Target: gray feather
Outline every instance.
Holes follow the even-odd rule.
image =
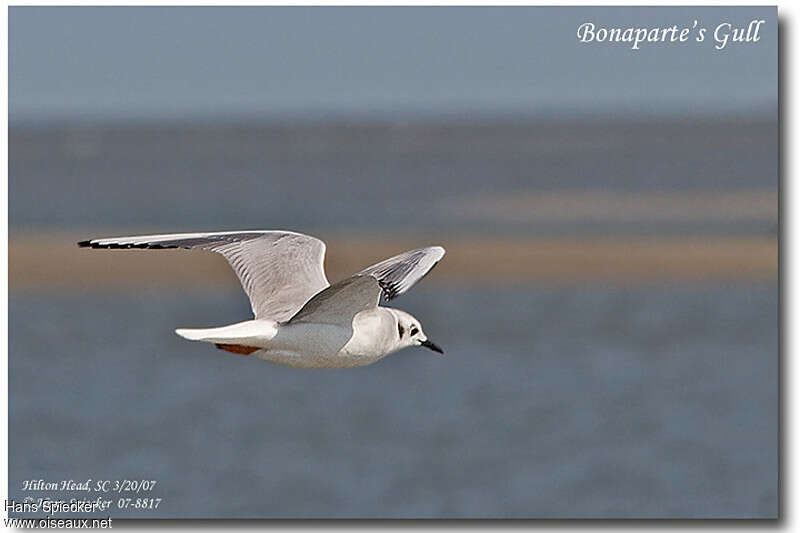
[[[368,275],[374,277],[378,282],[387,301],[391,300],[397,296],[406,292],[429,272],[445,254],[444,248],[437,246],[433,246],[405,252],[380,262],[361,271],[358,275]]]
[[[358,312],[378,307],[381,291],[378,281],[370,276],[361,276],[357,275],[338,282],[325,289],[308,301],[298,313],[290,319],[289,323],[297,323],[301,322],[330,324],[351,327],[353,318]]]

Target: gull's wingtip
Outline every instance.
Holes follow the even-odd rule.
[[[89,247],[91,247],[91,241],[89,240],[85,240],[77,243],[78,246],[82,248]]]

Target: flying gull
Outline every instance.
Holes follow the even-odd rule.
[[[323,265],[326,246],[322,240],[295,232],[266,230],[152,235],[95,239],[77,243],[82,247],[113,249],[156,249],[177,248],[209,250],[222,254],[236,273],[251,303],[254,319],[221,327],[202,329],[175,329],[176,333],[186,339],[213,343],[220,349],[284,365],[299,367],[352,367],[370,364],[393,352],[409,346],[422,346],[443,354],[442,349],[427,338],[418,320],[404,311],[379,305],[381,295],[388,301],[405,292],[426,275],[445,255],[444,247],[432,246],[405,252],[380,262],[332,285],[327,280]]]

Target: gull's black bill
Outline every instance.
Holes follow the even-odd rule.
[[[432,342],[428,340],[426,340],[421,342],[421,346],[423,346],[429,349],[444,355],[444,351],[439,346]]]

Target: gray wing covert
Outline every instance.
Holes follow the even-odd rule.
[[[354,316],[359,312],[377,307],[380,299],[381,289],[376,279],[370,276],[361,276],[357,275],[336,283],[322,291],[309,300],[297,314],[291,318],[290,323],[306,322],[339,325],[350,327]]]

